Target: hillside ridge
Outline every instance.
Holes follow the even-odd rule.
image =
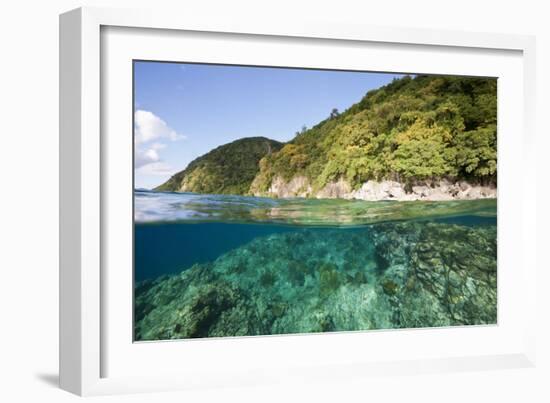
[[[260,170],[250,187],[250,193],[257,196],[286,197],[339,197],[371,200],[388,199],[410,200],[425,199],[441,200],[459,198],[496,197],[497,165],[497,84],[494,78],[481,78],[419,75],[415,77],[406,76],[378,89],[370,91],[358,102],[341,114],[333,113],[326,119],[311,128],[304,130],[277,152],[263,158],[260,162]]]
[[[185,169],[175,174],[167,181],[153,190],[160,191],[171,191],[221,194],[247,194],[252,182],[259,170],[259,162],[261,158],[270,154],[281,148],[283,144],[265,137],[248,137],[239,139],[217,147],[190,162]]]

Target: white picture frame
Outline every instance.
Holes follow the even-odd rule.
[[[536,170],[534,164],[534,97],[535,85],[534,38],[528,36],[356,26],[305,21],[298,24],[279,21],[209,20],[157,11],[80,8],[60,16],[60,384],[62,388],[80,395],[127,393],[232,385],[236,386],[313,379],[338,379],[384,373],[391,375],[430,372],[528,367],[535,364],[535,309],[536,267],[534,247]],[[499,104],[499,322],[498,326],[377,332],[354,332],[342,334],[260,337],[135,344],[125,334],[128,325],[119,312],[127,312],[129,284],[124,286],[127,276],[112,277],[106,268],[113,257],[106,239],[118,208],[125,209],[132,200],[122,197],[122,206],[112,206],[110,182],[116,181],[109,155],[132,138],[117,142],[109,135],[114,127],[131,128],[131,113],[128,107],[128,83],[116,68],[136,56],[128,44],[132,36],[143,35],[140,42],[144,48],[157,44],[153,57],[172,59],[172,48],[186,33],[192,33],[195,38],[214,34],[217,42],[241,38],[243,49],[236,45],[215,60],[267,65],[274,62],[260,52],[246,52],[247,37],[256,43],[269,42],[284,49],[294,42],[303,46],[313,41],[336,51],[347,46],[356,52],[392,49],[396,54],[377,66],[381,71],[392,66],[400,52],[420,52],[435,65],[434,52],[446,52],[456,65],[445,72],[490,74],[493,69],[503,69],[505,94],[514,94],[515,104]],[[517,272],[505,271],[501,281],[501,257],[512,252],[506,246],[516,247],[510,260],[520,268]],[[518,152],[522,167],[514,175],[502,167],[514,152]],[[380,356],[373,352],[354,354],[354,347],[380,342]],[[529,191],[502,195],[513,180]],[[413,348],[396,349],[390,357],[387,346],[403,344],[406,339]],[[167,371],[135,371],[136,361],[148,368],[162,367]],[[513,106],[522,108],[514,117],[500,116]],[[128,165],[118,171],[118,177],[131,175],[132,166]],[[111,121],[111,109],[123,112],[119,121]],[[462,57],[486,60],[487,64],[474,65]],[[113,289],[122,295],[120,304],[109,297]],[[455,340],[462,340],[462,348],[444,347]],[[127,238],[129,229],[122,221],[116,228],[127,228],[121,234]],[[122,59],[112,66],[102,58]],[[189,359],[170,361],[170,357],[178,354]],[[514,208],[513,217],[503,218],[503,213]],[[512,312],[514,299],[521,300],[521,305]],[[330,67],[349,67],[350,60]],[[501,137],[501,131],[520,134]],[[197,60],[200,51],[195,48],[193,62]],[[306,61],[296,61],[297,66],[305,67]],[[109,40],[103,35],[110,32],[114,35]],[[405,350],[417,350],[416,356]],[[130,364],[117,366],[116,361]]]

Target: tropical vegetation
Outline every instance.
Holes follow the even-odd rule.
[[[176,174],[155,190],[182,190],[206,193],[261,194],[267,192],[275,178],[289,181],[296,177],[305,177],[315,192],[332,182],[344,180],[355,190],[368,180],[393,180],[409,186],[420,181],[428,182],[443,179],[487,185],[495,185],[497,178],[497,80],[493,78],[418,75],[402,77],[381,88],[370,91],[358,102],[342,113],[334,108],[327,118],[310,128],[303,127],[290,142],[284,144],[261,137],[242,139],[219,147],[191,162],[185,170]]]

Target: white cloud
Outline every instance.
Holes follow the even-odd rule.
[[[150,162],[144,165],[139,168],[136,166],[141,174],[147,175],[170,176],[175,173],[171,166],[161,161],[156,161],[154,162]]]
[[[174,141],[185,138],[185,136],[178,134],[175,130],[168,126],[166,122],[151,112],[143,110],[136,110],[134,117],[135,128],[134,135],[136,145],[150,142],[151,141],[162,139],[168,139]]]
[[[140,168],[146,165],[160,161],[159,153],[153,148],[149,148],[145,150],[141,150],[136,148],[134,164],[136,169]]]
[[[186,137],[180,134],[166,124],[166,122],[151,112],[143,110],[136,110],[134,120],[135,125],[134,130],[135,152],[135,169],[145,174],[160,175],[164,175],[173,170],[164,162],[163,163],[158,151],[166,148],[166,144],[159,142],[163,140],[177,141]]]
[[[166,148],[166,144],[160,143],[153,143],[151,146],[152,149],[159,150]]]

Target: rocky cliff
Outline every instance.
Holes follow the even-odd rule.
[[[353,189],[349,183],[342,179],[327,184],[315,193],[309,179],[304,176],[297,176],[287,182],[279,176],[272,180],[270,187],[265,191],[256,190],[253,183],[251,187],[252,194],[256,196],[284,198],[301,197],[330,198],[356,199],[370,201],[386,200],[407,201],[419,200],[434,201],[457,200],[470,200],[497,197],[497,189],[495,185],[489,184],[485,185],[469,183],[465,180],[452,182],[448,180],[427,181],[415,183],[408,186],[399,182],[388,180],[379,182],[374,180],[365,182],[358,189]]]

